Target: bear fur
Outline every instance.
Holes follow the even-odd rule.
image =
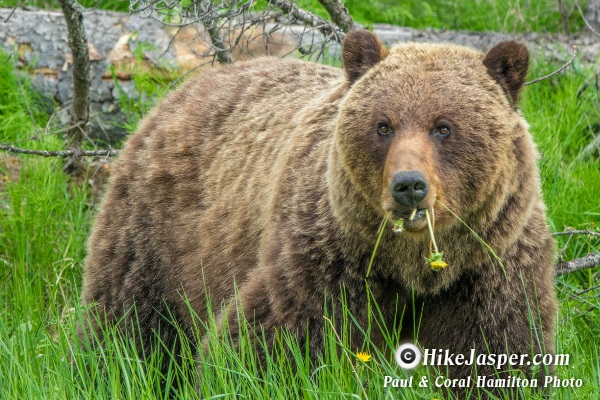
[[[93,229],[84,276],[83,304],[95,304],[110,325],[135,305],[145,349],[157,333],[166,345],[175,345],[177,331],[163,319],[170,314],[191,338],[193,321],[184,296],[202,321],[212,312],[220,319],[236,319],[235,303],[242,306],[247,318],[263,327],[266,340],[273,340],[275,328],[289,328],[303,344],[309,331],[310,354],[316,357],[323,348],[324,294],[332,298],[335,309],[342,294],[358,323],[366,326],[368,315],[367,285],[390,331],[401,329],[402,337],[429,349],[446,349],[456,353],[552,353],[556,308],[552,268],[554,245],[547,224],[536,163],[538,156],[526,122],[516,106],[529,64],[527,48],[514,42],[499,43],[486,54],[456,45],[408,43],[385,49],[369,31],[355,31],[348,34],[342,50],[343,69],[288,59],[260,58],[195,77],[161,101],[125,145]],[[430,253],[430,238],[422,211],[397,235],[392,230],[394,219],[407,216],[411,208],[402,207],[390,193],[397,172],[418,171],[427,179],[428,193],[414,208],[435,210],[435,238],[449,266],[434,272],[425,260]],[[365,278],[381,222],[390,210],[392,218],[387,220],[369,277]],[[478,234],[503,261],[501,266],[464,224]],[[451,377],[471,375],[470,367],[453,367]],[[480,365],[477,374],[492,374],[494,368]],[[357,336],[350,339],[358,349],[364,338]],[[238,324],[228,327],[235,340]],[[466,222],[461,223],[441,203]],[[373,342],[382,342],[374,329]],[[209,296],[213,309],[206,309]]]

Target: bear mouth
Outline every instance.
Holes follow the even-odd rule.
[[[416,208],[418,209],[398,210],[392,210],[391,218],[394,223],[394,227],[393,229],[395,233],[400,233],[404,231],[412,232],[416,232],[422,230],[426,227],[427,223],[425,208]]]

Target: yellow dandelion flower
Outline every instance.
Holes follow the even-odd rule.
[[[437,271],[441,269],[445,268],[449,265],[443,260],[443,252],[438,250],[437,244],[435,240],[433,229],[433,225],[430,217],[428,209],[425,209],[425,213],[427,221],[428,228],[430,235],[431,240],[434,250],[426,260],[429,263],[432,270]],[[432,212],[433,214],[433,207]]]
[[[429,263],[432,270],[436,271],[447,267],[447,263],[443,260],[436,260]]]
[[[448,265],[443,258],[443,252],[440,252],[434,251],[426,260],[429,264],[432,270],[437,271],[441,269],[446,268]]]
[[[370,361],[371,357],[372,356],[364,352],[357,352],[356,355],[361,361],[365,362],[365,363]]]

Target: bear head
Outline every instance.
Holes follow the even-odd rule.
[[[412,43],[397,45],[387,50],[371,32],[359,30],[348,33],[343,48],[342,57],[348,88],[340,107],[335,136],[335,150],[354,189],[381,218],[389,211],[393,219],[403,218],[408,236],[427,233],[424,209],[435,209],[436,226],[442,229],[458,224],[446,207],[463,218],[477,224],[487,224],[496,217],[509,197],[519,195],[515,180],[522,162],[537,157],[527,130],[528,126],[516,106],[528,70],[529,56],[526,47],[515,42],[502,42],[484,54],[464,47],[446,44],[426,44]],[[533,152],[533,156],[519,157],[518,151]],[[407,219],[416,210],[412,221]],[[527,148],[514,150],[516,145]]]

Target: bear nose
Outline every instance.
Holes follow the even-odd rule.
[[[419,202],[425,198],[428,192],[428,184],[423,174],[419,171],[414,170],[412,171],[397,172],[392,181],[390,189],[391,190],[391,194],[395,201],[401,205],[410,209],[416,209]]]

